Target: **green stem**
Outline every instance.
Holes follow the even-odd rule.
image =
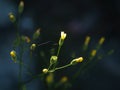
[[[32,75],[30,67],[22,62],[17,61],[16,63],[20,64],[26,68],[29,72],[28,73]]]
[[[19,64],[19,86],[20,90],[21,90],[22,77],[22,64]],[[23,46],[21,44],[20,49],[20,62],[22,62],[23,50]]]
[[[62,45],[59,45],[57,53],[57,57],[58,57],[60,52],[61,46]]]
[[[16,37],[18,41],[18,45],[20,45],[18,47],[20,51],[19,50],[20,54],[19,61],[21,63],[22,61],[23,51],[24,53],[23,48],[23,46],[21,40],[19,32],[19,27],[20,19],[20,15],[18,15],[18,20],[19,21],[15,22],[16,33]],[[19,65],[19,73],[18,77],[19,81],[19,90],[23,89],[22,88],[21,85],[22,87],[22,64],[20,64]]]
[[[83,69],[86,65],[86,64],[85,62],[75,74],[74,73],[73,79],[75,80],[79,75]]]
[[[57,53],[57,58],[59,56],[60,50],[62,45],[59,45]],[[57,63],[55,63],[53,67],[53,70],[55,70],[55,68],[57,65]],[[52,66],[51,64],[49,68]]]
[[[39,75],[32,76],[32,78],[28,80],[23,82],[22,84],[26,84],[37,78],[38,78],[42,79],[44,76],[43,72],[42,74],[37,74]]]
[[[67,65],[56,68],[53,70],[57,70],[65,68],[71,66],[73,64],[67,64]]]
[[[54,71],[58,70],[71,66],[73,64],[67,64],[67,65],[56,68],[50,70],[47,72],[54,72]]]
[[[90,58],[87,62],[84,62],[77,72],[74,74],[72,82],[74,82],[78,76],[82,73],[83,69],[85,69],[87,65],[91,62]]]
[[[52,64],[50,64],[48,68],[48,70],[51,68]]]

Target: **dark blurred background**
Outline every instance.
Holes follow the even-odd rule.
[[[59,40],[60,34],[61,31],[65,31],[67,33],[67,37],[64,45],[60,55],[61,57],[66,59],[66,61],[61,61],[60,64],[62,65],[68,63],[70,58],[71,52],[76,52],[77,56],[81,56],[80,52],[86,36],[88,35],[92,37],[91,43],[92,43],[89,48],[93,49],[95,45],[98,41],[101,36],[103,36],[106,38],[105,42],[99,51],[103,54],[112,49],[114,49],[114,53],[112,55],[108,56],[105,57],[92,68],[88,70],[85,74],[80,76],[73,85],[72,89],[71,90],[75,89],[80,90],[120,90],[120,84],[119,86],[120,78],[120,64],[119,57],[120,51],[119,47],[120,43],[119,41],[120,35],[119,37],[120,23],[120,0],[24,0],[25,4],[25,8],[21,18],[20,29],[20,33],[24,35],[28,35],[30,38],[36,29],[40,27],[41,29],[41,35],[39,41],[37,41],[37,43],[41,43],[49,41],[57,42]],[[9,20],[8,16],[9,12],[13,12],[17,18],[18,14],[17,13],[17,8],[20,0],[0,0],[0,90],[17,90],[18,70],[18,65],[13,63],[11,60],[9,53],[12,49],[12,46],[15,35],[16,30],[15,30],[13,25]],[[31,83],[27,84],[27,90],[45,90],[45,86],[43,82],[38,79],[31,81]],[[36,63],[33,63],[33,68],[34,66],[33,72],[36,74],[40,72],[44,66],[43,61],[39,61],[39,56],[35,55],[37,56],[34,57],[38,59]],[[59,71],[57,71],[59,75],[58,77],[65,75],[68,75],[70,78],[74,73],[71,72],[77,69],[74,67],[79,67],[78,65],[73,67]],[[41,46],[40,46],[36,53],[40,50],[45,50],[46,54],[47,52],[51,47],[55,47],[54,45],[49,44]],[[24,57],[25,60],[29,60],[28,54],[26,53]],[[27,75],[23,75],[24,79],[28,78]],[[48,60],[50,56],[48,55]]]

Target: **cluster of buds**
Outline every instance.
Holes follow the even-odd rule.
[[[24,2],[22,1],[20,1],[18,8],[18,13],[21,14],[23,12],[24,8]],[[10,21],[14,23],[16,20],[16,18],[14,14],[13,13],[9,13],[9,17]]]
[[[50,61],[50,65],[48,69],[44,68],[46,69],[43,69],[43,73],[45,73],[45,74],[49,72],[53,72],[54,70],[54,68],[51,69],[51,67],[55,65],[57,63],[58,57],[56,56],[51,56]],[[49,70],[50,69],[52,70]]]
[[[61,31],[61,36],[59,40],[59,47],[57,55],[51,56],[50,61],[50,65],[48,69],[43,69],[43,73],[54,72],[56,68],[57,67],[55,67],[58,59],[58,55],[60,50],[61,45],[62,46],[67,35],[67,34],[63,32],[65,31]],[[52,66],[53,66],[52,70],[48,70],[51,69]],[[39,31],[38,30],[38,32],[39,32]],[[36,33],[37,35],[37,32]]]
[[[61,36],[59,40],[59,48],[58,48],[58,52],[57,55],[51,56],[51,58],[50,58],[50,65],[49,65],[49,68],[47,69],[45,68],[45,69],[43,69],[43,73],[45,73],[45,74],[49,72],[54,72],[55,70],[62,69],[76,64],[75,64],[80,63],[83,61],[83,57],[79,57],[79,58],[74,59],[68,64],[64,66],[63,66],[56,68],[56,64],[58,60],[58,55],[59,55],[60,48],[63,45],[64,40],[65,40],[66,36],[68,35],[65,33],[63,31],[61,32]],[[52,67],[53,66],[53,67]],[[52,67],[52,68],[51,67]]]

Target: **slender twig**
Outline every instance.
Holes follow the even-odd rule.
[[[71,66],[71,64],[67,64],[67,65],[56,68],[54,69],[57,70],[61,69]]]
[[[57,53],[57,57],[58,57],[60,52],[61,46],[62,45],[59,45]]]

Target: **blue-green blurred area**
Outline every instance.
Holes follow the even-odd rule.
[[[32,37],[32,35],[36,29],[41,28],[41,33],[40,38],[35,43],[39,44],[50,41],[54,43],[48,43],[44,45],[40,45],[34,53],[34,61],[32,66],[31,64],[32,71],[35,75],[41,72],[43,68],[47,67],[44,62],[40,56],[40,51],[45,51],[47,60],[49,64],[49,60],[50,56],[49,51],[50,49],[55,47],[56,49],[57,45],[55,45],[58,41],[60,36],[60,32],[64,30],[67,34],[67,37],[63,46],[61,50],[59,66],[64,65],[70,62],[72,58],[70,53],[75,52],[77,57],[81,56],[82,46],[87,35],[91,36],[91,43],[89,46],[89,50],[83,56],[88,56],[88,52],[93,49],[98,42],[99,38],[103,36],[106,38],[105,42],[100,49],[99,53],[104,55],[110,50],[114,49],[114,53],[111,55],[103,58],[91,68],[77,78],[76,82],[75,82],[70,90],[75,90],[73,89],[82,90],[120,90],[119,82],[120,80],[120,63],[119,59],[120,50],[119,48],[120,44],[119,40],[120,36],[119,37],[120,23],[120,0],[24,0],[25,4],[25,8],[20,20],[19,26],[19,30],[20,34],[25,35]],[[13,23],[10,22],[8,15],[12,11],[17,18],[18,14],[17,12],[18,6],[20,0],[0,0],[0,90],[18,90],[18,64],[13,63],[10,57],[9,52],[12,50],[13,42],[16,36],[16,30],[14,27]],[[38,78],[27,84],[27,90],[46,90],[46,87],[42,81]],[[56,75],[58,75],[57,79],[67,74],[68,78],[72,77],[81,64],[75,66],[67,68],[62,70],[56,71]],[[25,63],[29,62],[29,55],[28,51],[26,51],[23,59]],[[26,71],[25,69],[23,72],[23,80],[29,80],[31,77],[25,73]]]

